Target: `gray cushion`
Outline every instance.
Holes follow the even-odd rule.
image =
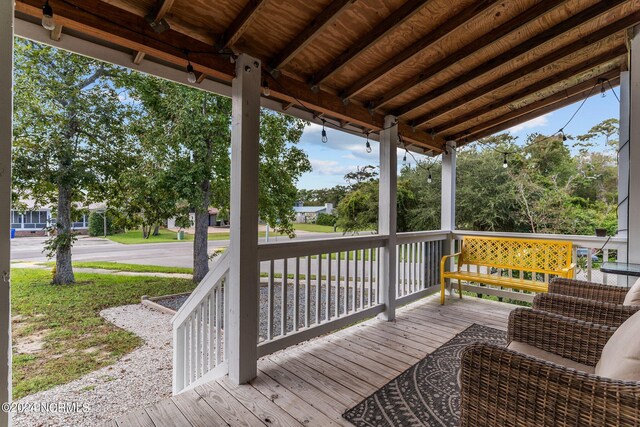
[[[608,378],[633,381],[640,381],[640,312],[637,312],[623,323],[614,333],[603,349],[600,360],[595,368],[596,375]]]
[[[572,360],[538,348],[528,344],[516,341],[512,341],[507,348],[518,352],[562,366],[584,372],[594,374],[594,367],[576,362]]]

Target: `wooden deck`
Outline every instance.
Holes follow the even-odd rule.
[[[259,375],[250,385],[235,386],[226,377],[162,401],[153,406],[130,413],[110,422],[109,426],[216,426],[220,425],[243,426],[351,426],[340,416],[344,411],[358,403],[434,350],[474,323],[506,330],[508,313],[516,306],[471,298],[460,300],[448,297],[446,306],[439,306],[439,296],[435,295],[398,309],[396,323],[373,319],[330,335],[309,341],[263,358],[258,363]]]

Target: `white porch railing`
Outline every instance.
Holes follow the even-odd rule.
[[[287,347],[375,315],[384,310],[384,305],[380,303],[380,249],[388,241],[385,236],[370,235],[365,236],[260,244],[258,256],[261,263],[260,306],[258,355],[263,356]]]
[[[260,300],[257,349],[260,357],[374,316],[386,309],[382,302],[381,249],[389,242],[386,236],[368,235],[361,236],[302,241],[298,240],[260,244],[258,248],[261,275],[256,295]],[[224,286],[229,270],[229,259],[226,252],[184,304],[173,319],[174,337],[174,394],[227,373],[223,335],[226,309]],[[605,260],[626,248],[626,239],[579,236],[461,231],[428,231],[397,234],[396,259],[396,294],[395,305],[401,305],[439,291],[440,260],[450,246],[450,241],[459,241],[466,235],[478,235],[567,240],[574,244],[574,260],[578,265],[577,278],[607,282],[609,278],[598,270],[598,263],[589,255],[602,247]],[[482,287],[482,293],[530,301],[533,295]]]
[[[228,275],[230,263],[228,252],[224,252],[217,261],[214,266],[185,302],[172,319],[173,329],[173,393],[175,394],[227,373],[227,366],[225,362],[224,337],[225,309],[228,305],[225,301],[224,285]]]

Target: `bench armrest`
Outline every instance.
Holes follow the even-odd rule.
[[[549,293],[559,294],[589,299],[617,304],[622,304],[627,293],[628,289],[620,287],[566,278],[555,278],[550,281],[548,289]]]
[[[637,425],[640,414],[640,383],[620,381],[604,378],[559,366],[548,362],[530,357],[511,350],[487,343],[475,343],[468,346],[462,351],[461,364],[461,427],[485,427],[506,426],[533,427],[553,425],[558,426],[628,426]]]
[[[512,311],[509,318],[508,335],[508,342],[515,341],[522,342],[586,365],[593,366],[599,361],[602,350],[616,328],[587,322],[543,311],[522,308]]]
[[[576,265],[577,264],[573,263],[568,267],[564,268],[561,270],[565,278],[573,278],[574,274],[574,271],[576,267]]]
[[[450,255],[444,255],[441,260],[441,266],[440,264],[441,270],[439,271],[444,272],[447,270],[445,268],[447,259],[458,256],[462,254],[462,252],[458,252]]]
[[[640,307],[621,305],[557,294],[547,293],[540,293],[535,296],[532,308],[569,317],[584,321],[617,328],[630,317],[638,311],[640,311]]]

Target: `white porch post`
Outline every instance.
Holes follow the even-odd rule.
[[[636,27],[631,42],[630,57],[631,55],[630,68],[630,81],[628,97],[629,106],[628,127],[629,131],[628,135],[629,139],[628,184],[628,212],[640,212],[640,160],[640,36],[639,31],[640,27]],[[627,246],[628,252],[628,262],[636,263],[640,263],[640,215],[628,215],[627,234],[628,242]],[[622,141],[623,136],[621,131],[621,139]]]
[[[229,248],[231,257],[228,290],[228,322],[225,326],[225,339],[228,344],[228,353],[225,357],[228,364],[230,379],[237,384],[246,383],[257,376],[258,306],[259,284],[259,267],[257,254],[258,242],[258,186],[261,65],[260,61],[242,53],[236,60],[236,75],[232,83],[232,151],[231,174],[231,236]]]
[[[445,151],[442,155],[442,168],[441,191],[441,230],[451,231],[455,231],[455,209],[456,187],[456,146],[455,142],[446,142]],[[455,249],[453,239],[448,239],[444,241],[443,255],[448,255],[453,253]],[[451,293],[450,281],[447,284]],[[452,258],[448,267],[451,268]]]
[[[0,147],[0,403],[11,402],[11,341],[10,266],[10,234],[11,192],[11,157],[12,135],[12,93],[13,71],[14,1],[2,1],[0,5]],[[10,425],[11,418],[8,412],[0,411],[0,426],[4,427]]]
[[[621,71],[620,76],[620,101],[618,163],[618,231],[617,236],[621,237],[628,238],[629,222],[629,162],[630,146],[629,141],[630,123],[629,119],[630,109],[630,71]],[[627,262],[627,247],[623,250],[618,250],[617,259],[622,262]],[[617,278],[619,286],[627,286],[628,282],[628,276],[618,275]]]
[[[385,304],[385,311],[378,316],[383,319],[388,321],[395,320],[396,282],[396,238],[397,216],[397,149],[399,141],[398,127],[393,124],[397,121],[395,116],[386,116],[384,122],[385,129],[381,132],[380,143],[380,169],[379,192],[379,219],[378,230],[379,234],[388,236],[387,244],[381,249],[381,302]]]

